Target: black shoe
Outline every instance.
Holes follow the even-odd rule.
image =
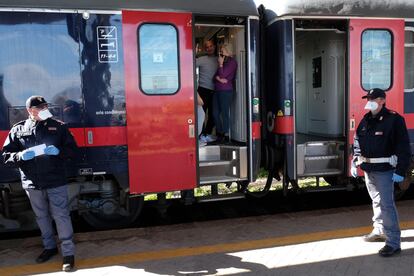
[[[366,242],[384,242],[386,240],[386,236],[383,234],[379,234],[371,233],[364,236],[363,239]]]
[[[388,245],[386,245],[378,251],[379,255],[383,257],[389,257],[395,254],[397,254],[401,252],[401,248],[397,248],[395,249],[392,247]]]
[[[58,253],[58,249],[56,248],[52,248],[54,249],[44,249],[42,253],[36,258],[36,262],[38,263],[42,263],[47,261],[52,257]]]
[[[75,260],[73,255],[69,255],[71,256],[64,256],[63,259],[62,270],[66,272],[71,271],[74,267]]]

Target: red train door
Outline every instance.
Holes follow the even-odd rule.
[[[348,110],[348,142],[352,147],[355,131],[361,119],[367,111],[363,109],[367,101],[360,98],[373,88],[381,88],[385,90],[387,94],[387,107],[396,111],[402,115],[404,106],[403,102],[404,84],[404,21],[391,19],[351,19],[349,27],[349,87]],[[350,156],[349,161],[351,160],[352,156]]]
[[[164,191],[190,189],[196,187],[196,142],[194,100],[192,19],[191,13],[172,13],[132,11],[122,11],[125,75],[129,179],[131,193],[160,192]]]

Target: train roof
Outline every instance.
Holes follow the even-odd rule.
[[[273,14],[273,19],[277,17],[284,16],[352,16],[398,18],[414,18],[414,0],[340,0],[342,1],[334,0],[280,0],[276,1],[272,0],[264,1],[263,2],[266,9]]]
[[[125,9],[142,10],[151,10],[174,11],[190,12],[198,14],[218,15],[239,16],[254,16],[258,15],[257,9],[253,0],[209,0],[205,1],[199,0],[122,0],[120,1],[110,0],[27,0],[0,0],[0,9],[12,8],[21,9],[31,8],[38,9],[53,9],[86,10],[121,10]]]

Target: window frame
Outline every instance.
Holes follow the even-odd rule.
[[[142,93],[148,96],[172,96],[177,94],[181,89],[181,73],[180,66],[181,68],[180,57],[180,51],[179,30],[174,24],[166,22],[144,22],[137,27],[136,38],[137,36],[137,51],[138,67],[139,89]],[[142,27],[147,25],[160,25],[171,26],[174,28],[176,36],[177,54],[177,83],[178,85],[176,91],[172,93],[156,93],[154,94],[145,92],[145,91],[142,86],[142,70],[140,50],[141,48],[140,31]]]
[[[383,28],[366,28],[368,29],[364,29],[361,33],[361,39],[360,60],[361,61],[360,68],[360,86],[363,90],[367,92],[371,90],[373,88],[369,89],[365,89],[363,82],[363,36],[365,32],[370,31],[387,31],[391,36],[391,50],[390,48],[391,54],[391,59],[390,78],[390,82],[389,87],[385,89],[381,88],[385,91],[387,91],[391,90],[393,86],[394,76],[394,36],[392,30]]]
[[[414,36],[414,27],[410,26],[405,26],[404,31],[404,35],[406,31],[411,31],[413,34],[413,38]],[[407,48],[414,48],[414,42],[412,43],[405,43],[405,38],[404,41],[404,50],[407,46]],[[404,93],[410,93],[414,92],[414,87],[407,89],[405,87],[405,82],[404,84]],[[405,54],[404,57],[404,62],[406,61],[405,58]],[[404,73],[405,75],[405,72]]]

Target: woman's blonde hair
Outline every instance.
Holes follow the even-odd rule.
[[[219,50],[225,49],[225,51],[229,54],[227,55],[231,56],[233,55],[232,48],[230,44],[225,43],[221,45],[219,49],[221,49]]]

